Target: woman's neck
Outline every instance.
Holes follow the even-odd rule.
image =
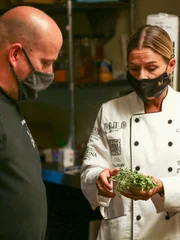
[[[145,103],[144,101],[145,113],[151,113],[160,112],[162,109],[162,103],[164,99],[167,94],[168,88],[159,96],[159,97],[151,100],[147,100]]]

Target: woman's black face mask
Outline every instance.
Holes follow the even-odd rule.
[[[146,101],[148,97],[154,97],[156,98],[160,96],[162,92],[164,92],[167,87],[171,81],[166,71],[163,74],[156,78],[152,79],[137,79],[132,75],[131,75],[129,71],[128,71],[126,76],[128,81],[130,84],[135,90],[138,96],[144,101]]]

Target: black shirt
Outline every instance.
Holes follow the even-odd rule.
[[[16,102],[12,100],[4,94],[2,90],[0,90],[0,239],[7,240],[43,240],[45,233],[47,216],[46,209],[46,197],[45,188],[41,176],[41,169],[40,156],[29,130]]]

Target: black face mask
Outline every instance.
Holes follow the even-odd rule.
[[[171,81],[168,75],[167,76],[167,72],[164,72],[163,74],[156,78],[152,79],[137,79],[133,76],[131,75],[129,71],[128,71],[126,76],[128,81],[130,84],[135,90],[138,96],[144,101],[146,101],[148,97],[154,97],[156,98],[160,96],[162,92],[164,92],[167,87]]]
[[[38,92],[45,90],[52,82],[54,78],[54,73],[50,74],[42,72],[36,70],[31,61],[29,57],[24,49],[22,49],[32,69],[32,71],[25,79],[21,80],[20,80],[13,67],[10,65],[11,70],[17,82],[18,86],[18,91],[19,93],[18,100],[35,100],[38,96]]]

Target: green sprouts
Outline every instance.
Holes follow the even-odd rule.
[[[110,180],[116,182],[114,190],[117,192],[126,191],[132,188],[138,188],[143,191],[144,190],[149,190],[156,186],[157,186],[157,184],[153,182],[152,177],[150,176],[144,176],[143,174],[136,172],[138,171],[133,171],[126,168],[120,168],[120,169],[116,175],[111,177]]]

